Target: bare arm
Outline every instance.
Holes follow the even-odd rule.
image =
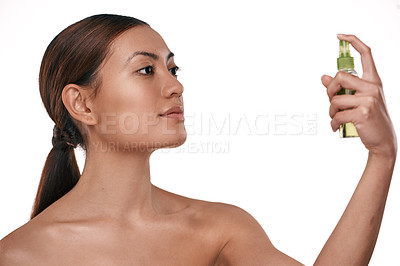
[[[331,102],[330,113],[332,120],[331,125],[333,130],[337,130],[339,124],[350,121],[354,123],[362,141],[369,151],[367,165],[356,189],[348,205],[339,222],[323,248],[314,265],[363,265],[367,265],[372,255],[379,231],[384,211],[387,196],[397,155],[397,142],[395,133],[389,116],[386,107],[381,81],[376,70],[370,49],[356,37],[351,35],[344,35],[339,38],[350,42],[356,50],[360,52],[363,65],[363,75],[362,79],[343,73],[337,74],[335,78],[324,76],[321,81],[327,88],[327,92]],[[356,89],[356,95],[344,95],[336,96],[336,92],[342,87]],[[354,109],[338,112],[338,109],[345,109],[350,107]]]
[[[340,72],[333,78],[328,76],[323,76],[322,81],[327,90],[330,102],[330,115],[332,119],[331,126],[334,132],[338,129],[340,124],[353,121],[362,142],[369,151],[368,159],[365,170],[351,199],[336,227],[324,246],[315,262],[315,265],[367,265],[373,252],[379,231],[397,154],[397,141],[393,126],[386,107],[381,81],[379,77],[369,48],[353,35],[342,35],[337,38],[349,41],[356,50],[360,52],[363,66],[363,77],[359,78],[346,73]],[[259,224],[249,215],[238,212],[237,217],[229,228],[234,228],[227,234],[231,236],[224,246],[217,261],[229,265],[302,265],[278,250],[273,246]],[[342,88],[357,90],[354,95],[335,95]],[[348,108],[353,108],[350,110],[340,111]]]
[[[372,255],[377,238],[384,210],[394,165],[395,157],[391,156],[387,157],[374,155],[370,153],[368,159],[367,166],[357,187],[348,205],[339,222],[320,253],[314,265],[367,265]]]

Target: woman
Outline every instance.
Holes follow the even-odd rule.
[[[73,24],[60,33],[50,44],[45,53],[40,70],[40,91],[46,110],[55,123],[53,145],[44,168],[30,221],[0,241],[0,265],[277,265],[299,265],[301,264],[275,248],[262,228],[252,216],[238,207],[226,204],[196,200],[170,193],[150,184],[149,157],[158,148],[177,147],[186,141],[183,113],[183,87],[176,77],[177,67],[174,62],[174,54],[170,51],[160,35],[144,22],[133,18],[114,15],[96,15]],[[362,141],[369,151],[367,166],[351,200],[338,224],[316,260],[316,265],[366,265],[371,257],[379,230],[397,152],[396,136],[385,105],[381,84],[369,48],[353,35],[338,35],[339,39],[349,41],[361,54],[364,72],[362,79],[340,72],[335,77],[323,76],[322,81],[331,102],[330,112],[332,129],[336,131],[341,123],[350,121],[354,123]],[[79,145],[86,151],[85,166],[80,176],[73,149]],[[355,89],[357,94],[335,96],[341,87]],[[337,111],[349,108],[353,110]]]

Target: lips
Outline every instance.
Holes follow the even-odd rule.
[[[183,106],[175,106],[168,109],[162,114],[160,115],[161,117],[170,118],[176,118],[180,120],[184,120],[184,110]]]

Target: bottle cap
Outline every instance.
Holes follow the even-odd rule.
[[[349,42],[342,40],[340,40],[339,43],[339,56],[337,59],[337,66],[338,70],[347,69],[354,69],[354,59],[355,58],[351,57],[350,50]]]

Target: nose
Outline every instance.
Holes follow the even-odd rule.
[[[162,94],[163,96],[168,98],[174,96],[174,95],[179,98],[182,94],[184,90],[183,85],[178,81],[176,77],[172,76],[168,71],[167,78],[166,76],[163,80],[164,85],[162,88]]]

